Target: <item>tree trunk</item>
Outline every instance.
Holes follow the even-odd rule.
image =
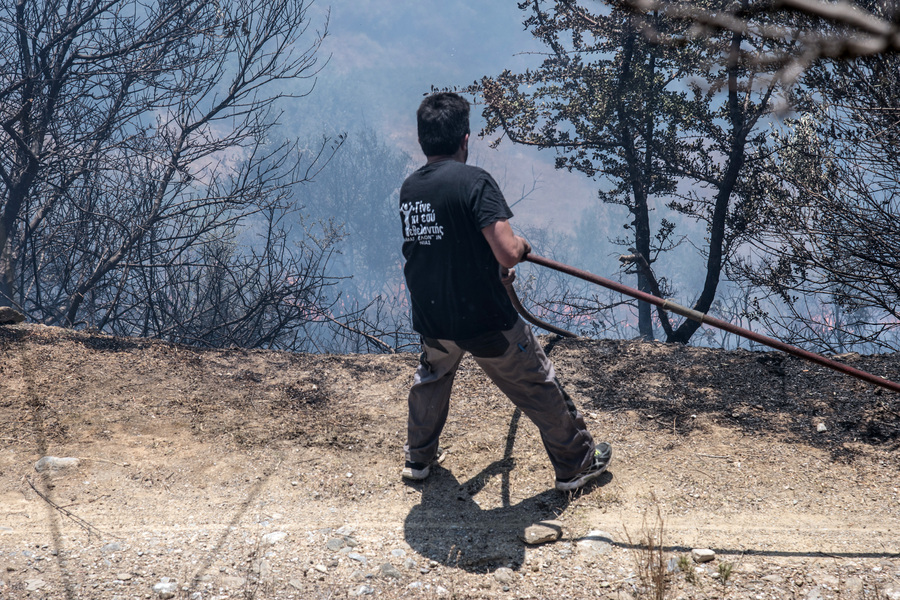
[[[716,296],[716,292],[723,265],[724,247],[726,231],[726,222],[730,200],[745,161],[745,149],[747,134],[745,114],[741,106],[738,89],[737,75],[738,65],[737,59],[743,37],[737,33],[732,36],[731,61],[729,68],[728,86],[729,90],[728,103],[731,126],[731,145],[726,170],[719,184],[711,224],[706,277],[702,291],[692,309],[707,314]],[[667,341],[686,344],[702,324],[686,318]]]

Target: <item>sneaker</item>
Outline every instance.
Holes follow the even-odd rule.
[[[441,448],[438,448],[437,454],[431,463],[422,463],[407,461],[401,473],[402,478],[417,481],[425,480],[430,474],[431,465],[437,463],[442,463],[447,453]]]
[[[590,465],[583,471],[579,474],[571,478],[556,480],[556,489],[562,491],[571,491],[580,488],[590,481],[597,478],[607,470],[612,457],[612,451],[611,447],[608,443],[602,442],[595,446],[594,456]]]

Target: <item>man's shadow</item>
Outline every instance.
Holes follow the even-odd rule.
[[[412,508],[404,523],[405,540],[418,554],[444,565],[456,567],[472,572],[493,571],[501,567],[508,567],[518,570],[524,562],[525,544],[519,537],[527,526],[542,520],[554,519],[566,509],[573,495],[549,489],[512,505],[510,499],[509,475],[514,466],[511,453],[520,414],[517,409],[513,416],[503,459],[494,462],[464,483],[460,483],[451,472],[437,465],[433,465],[430,477],[422,483],[410,484],[422,491],[421,502]],[[474,498],[484,487],[490,477],[501,475],[501,507],[483,510]],[[599,480],[600,484],[608,482],[612,477],[605,473]]]

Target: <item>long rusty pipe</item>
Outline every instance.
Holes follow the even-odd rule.
[[[806,360],[858,378],[881,387],[900,392],[900,384],[830,359],[820,355],[760,334],[708,315],[588,272],[535,254],[527,254],[525,260],[562,272],[613,290],[698,322],[712,326],[771,347]]]
[[[504,284],[508,295],[516,311],[528,322],[540,328],[563,337],[572,338],[577,338],[577,335],[567,330],[555,326],[536,317],[531,313],[522,305],[520,300],[511,281]]]

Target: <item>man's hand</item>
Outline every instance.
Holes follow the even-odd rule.
[[[482,229],[483,234],[488,242],[497,261],[504,267],[510,268],[522,261],[531,250],[530,244],[522,237],[514,234],[511,227],[506,219],[502,219]]]
[[[516,275],[515,269],[511,268],[501,267],[500,273],[501,277],[501,283],[505,286],[511,285],[515,281]]]
[[[525,257],[532,251],[532,247],[528,241],[520,236],[516,236],[523,242],[524,248],[522,254],[519,259],[519,263],[520,262],[524,261]]]

